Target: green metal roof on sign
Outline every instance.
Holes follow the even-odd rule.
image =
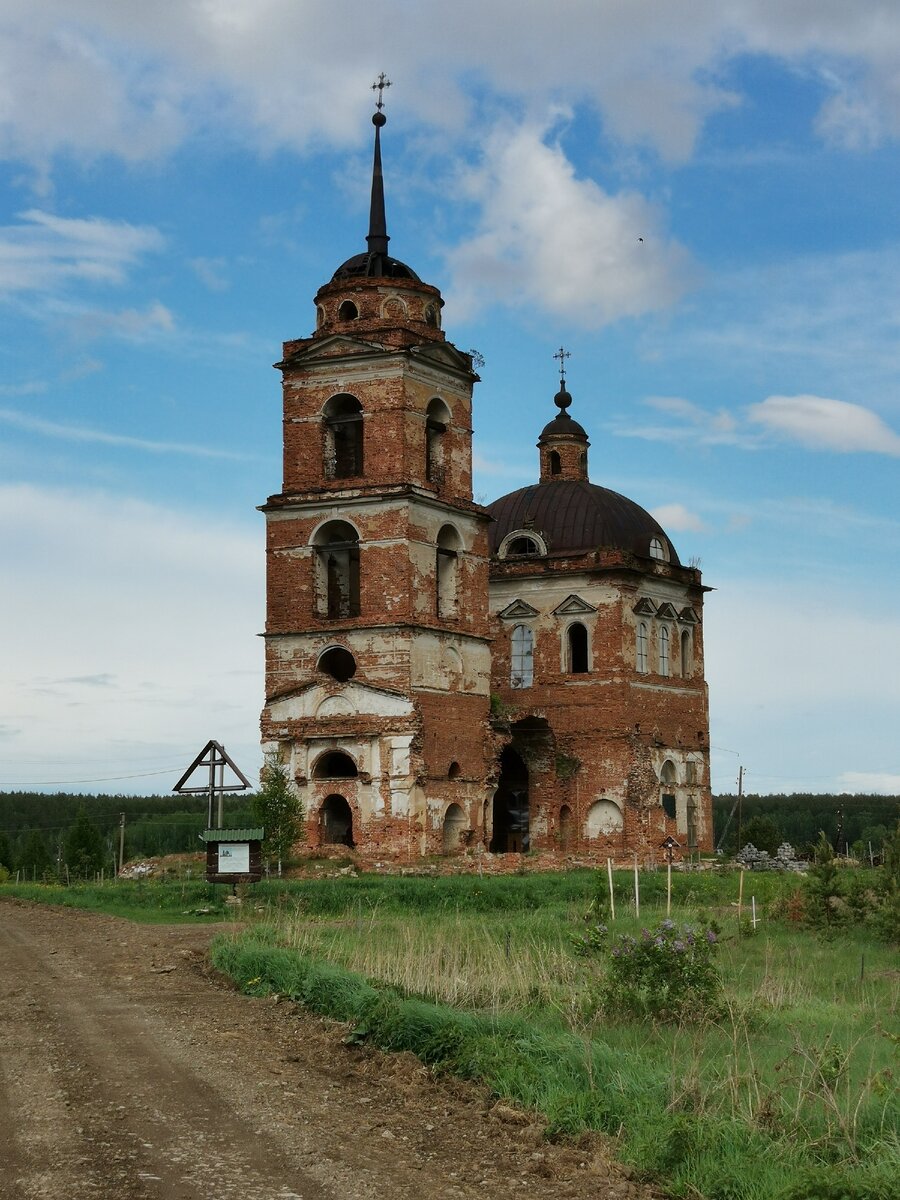
[[[265,835],[263,828],[248,828],[244,829],[207,829],[200,836],[205,842],[238,843],[263,840]]]

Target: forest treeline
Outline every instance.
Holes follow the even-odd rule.
[[[92,840],[95,852],[112,869],[117,861],[120,814],[125,813],[125,860],[202,849],[198,834],[206,825],[206,797],[95,795],[60,793],[0,792],[0,866],[35,873],[59,868],[67,859],[80,851],[86,837]],[[730,854],[749,842],[772,853],[782,841],[787,841],[802,855],[808,855],[822,830],[839,853],[850,852],[865,860],[870,842],[877,856],[888,833],[896,826],[900,812],[899,796],[809,794],[743,795],[740,807],[728,821],[736,800],[732,794],[713,797],[714,841],[717,845],[725,832],[723,847]],[[226,824],[234,828],[254,825],[252,795],[226,798]],[[81,813],[81,828],[74,830]]]
[[[118,861],[120,816],[125,813],[125,860],[203,849],[198,835],[206,826],[206,797],[162,796],[13,792],[0,792],[0,865],[13,872],[21,869],[38,875],[63,865],[71,850],[73,833],[80,814],[88,820],[82,832],[100,837],[96,856],[101,855],[109,871]],[[253,826],[252,795],[225,798],[226,824],[233,828]]]
[[[738,807],[734,795],[713,796],[713,814],[716,846],[721,839],[725,853],[734,853],[749,842],[773,853],[782,842],[787,842],[803,857],[809,857],[821,831],[825,834],[835,851],[841,854],[850,853],[861,859],[868,858],[870,842],[873,855],[879,856],[886,836],[895,828],[900,817],[900,797],[884,795],[794,793],[796,794],[744,795]]]

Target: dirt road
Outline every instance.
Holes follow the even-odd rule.
[[[464,1084],[433,1079],[414,1059],[344,1046],[342,1028],[304,1013],[292,1004],[245,998],[209,975],[204,950],[214,930],[196,926],[145,927],[97,914],[0,902],[0,1198],[6,1200],[377,1200],[552,1197],[557,1200],[648,1200],[652,1193],[608,1167],[599,1148],[547,1145],[537,1124]]]

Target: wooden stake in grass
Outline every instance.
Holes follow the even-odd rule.
[[[610,914],[611,920],[615,920],[615,909],[613,883],[612,868],[612,862],[611,858],[607,858],[608,883],[609,887],[610,907]]]
[[[637,854],[634,857],[634,890],[635,912],[636,919],[640,917],[639,878]]]
[[[739,890],[737,910],[738,933],[740,933],[740,927],[742,912],[742,907],[744,880],[744,870],[742,866],[740,871],[739,880]]]

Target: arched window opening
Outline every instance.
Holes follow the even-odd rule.
[[[441,399],[434,398],[429,403],[426,413],[426,480],[439,486],[445,482],[446,475],[445,456],[445,442],[451,419],[450,411]]]
[[[459,561],[458,552],[460,544],[460,537],[452,526],[444,526],[438,534],[436,556],[436,577],[437,613],[438,617],[451,617],[456,615],[458,610],[458,583]]]
[[[662,807],[668,819],[675,820],[676,816],[676,796],[674,790],[677,783],[677,769],[671,759],[666,759],[660,771],[661,796],[660,798]]]
[[[355,397],[348,395],[337,395],[328,400],[324,409],[324,455],[325,475],[327,479],[358,477],[363,473],[363,423],[362,406]]]
[[[500,774],[492,808],[492,837],[488,849],[493,853],[519,853],[527,851],[530,846],[529,811],[529,776],[526,764],[516,751],[507,746],[500,755]]]
[[[351,300],[346,300],[341,303],[338,312],[339,319],[343,321],[350,321],[358,319],[359,313],[357,306]]]
[[[588,672],[588,633],[586,627],[581,622],[575,622],[569,626],[566,633],[567,643],[567,671],[572,674]]]
[[[522,536],[513,539],[506,548],[506,556],[535,556],[541,554],[541,548],[538,542],[533,538]]]
[[[330,620],[360,616],[360,557],[358,536],[352,525],[343,521],[330,521],[320,528],[315,537],[317,612]]]
[[[438,324],[437,311],[433,305],[428,305],[425,310],[425,322],[429,327],[436,328]]]
[[[346,682],[356,674],[356,662],[352,654],[346,649],[342,647],[331,647],[320,656],[317,665],[318,669],[338,682]]]
[[[511,649],[510,682],[511,688],[526,688],[531,686],[533,682],[533,663],[534,637],[531,629],[523,625],[516,625],[511,632]]]
[[[588,810],[585,827],[585,833],[588,838],[595,839],[599,837],[610,837],[622,831],[624,822],[622,811],[616,803],[606,798],[601,798],[593,803]]]
[[[670,672],[670,636],[668,626],[662,625],[659,629],[658,654],[659,664],[659,674],[662,676],[669,676]]]
[[[460,777],[461,771],[460,765],[456,760],[450,763],[448,771],[448,780],[454,780]]]
[[[654,559],[661,561],[668,561],[668,553],[664,541],[658,537],[654,537],[650,540],[649,547],[649,556]]]
[[[322,844],[341,845],[353,848],[354,844],[352,826],[352,811],[348,802],[342,795],[330,795],[325,800],[322,806],[320,817],[320,835]]]
[[[316,320],[317,328],[321,328],[325,322],[325,309],[319,304],[316,309]]]
[[[636,670],[640,673],[648,673],[648,628],[645,622],[638,623],[636,634]]]
[[[549,452],[550,475],[559,475],[562,471],[562,467],[560,455],[557,451],[554,450]]]
[[[693,657],[691,632],[688,630],[683,630],[681,634],[680,643],[681,674],[683,678],[690,678],[693,671]]]
[[[461,842],[465,827],[465,814],[461,806],[454,803],[449,806],[444,818],[442,844],[443,854],[451,854],[461,849]]]
[[[353,759],[343,751],[330,751],[320,756],[314,765],[313,774],[313,779],[349,779],[358,777],[358,768]]]
[[[559,818],[559,840],[561,850],[567,851],[571,848],[573,827],[572,810],[568,805],[562,805],[560,809]]]

